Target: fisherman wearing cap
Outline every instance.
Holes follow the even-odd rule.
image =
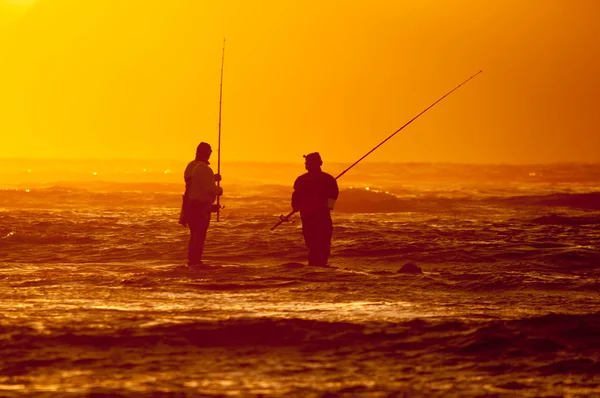
[[[196,266],[202,264],[202,256],[207,232],[210,222],[211,213],[214,208],[213,204],[218,196],[222,195],[223,191],[221,187],[214,183],[222,180],[219,174],[215,175],[209,164],[209,159],[212,152],[211,146],[205,142],[201,142],[197,147],[195,160],[191,161],[188,165],[184,173],[184,178],[186,186],[179,223],[183,225],[189,225],[190,233],[190,238],[188,248],[188,266]]]
[[[294,184],[294,191],[292,197],[292,207],[294,211],[299,211],[301,216],[303,233],[308,252],[308,265],[313,266],[326,267],[330,251],[333,227],[330,213],[338,196],[339,190],[335,178],[321,170],[322,162],[319,152],[304,155],[306,172],[297,178]]]

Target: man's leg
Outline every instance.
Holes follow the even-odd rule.
[[[190,237],[188,247],[188,265],[194,265],[201,264],[201,251],[199,254],[198,247],[198,227],[194,221],[190,221],[189,224],[190,233]]]
[[[189,222],[190,232],[190,239],[188,253],[188,265],[198,265],[202,264],[202,256],[207,232],[210,222],[210,213],[206,211],[205,206],[201,206],[193,203],[191,207],[192,208],[191,215]]]
[[[200,220],[198,231],[198,240],[197,238],[198,246],[198,251],[201,264],[201,260],[203,253],[207,232],[210,222],[210,213],[205,213]]]
[[[332,221],[329,215],[327,217],[323,217],[319,219],[318,231],[319,231],[317,247],[316,259],[317,265],[323,267],[327,266],[328,258],[330,254],[331,243],[332,233]]]
[[[317,265],[318,261],[318,247],[317,249],[318,241],[318,231],[315,227],[315,224],[313,219],[306,217],[302,219],[302,229],[304,238],[308,251],[308,265],[311,266]]]
[[[309,265],[322,267],[326,266],[330,251],[332,232],[332,222],[329,214],[325,215],[321,214],[313,217],[306,217],[302,219],[303,234],[309,252],[308,255],[308,259]]]

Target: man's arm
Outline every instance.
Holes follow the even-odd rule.
[[[184,172],[184,176],[185,188],[184,196],[187,196],[191,189],[192,179],[192,163],[189,163]]]
[[[202,193],[203,198],[199,199],[204,202],[212,203],[216,200],[216,196],[222,195],[223,191],[222,188],[217,186],[215,182],[215,175],[210,167],[202,167],[195,171],[194,178],[194,182],[198,187]]]
[[[333,177],[331,175],[330,184],[330,198],[336,200],[338,199],[339,192],[339,188],[337,182],[337,180]]]
[[[293,185],[294,190],[292,194],[292,199],[291,203],[293,211],[295,212],[299,211],[301,191],[301,184],[302,186],[301,176],[295,180],[294,185],[294,187]]]
[[[208,169],[210,172],[212,179],[210,185],[215,196],[220,196],[224,193],[222,187],[216,185],[216,182],[221,181],[221,175],[219,174],[215,174],[212,170],[212,168],[208,167]]]

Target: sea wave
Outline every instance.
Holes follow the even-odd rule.
[[[463,209],[471,209],[475,206],[483,207],[496,206],[527,206],[550,207],[561,207],[586,210],[600,210],[600,192],[574,193],[555,193],[548,195],[511,196],[508,191],[502,196],[487,196],[480,193],[474,193],[467,195],[463,192],[458,193],[445,191],[421,193],[405,196],[398,196],[385,191],[370,189],[347,189],[341,191],[335,210],[342,213],[388,213],[418,211],[438,212],[451,211],[457,211]],[[598,219],[581,219],[586,222],[593,223]]]
[[[591,225],[596,225],[600,224],[600,215],[582,216],[569,216],[557,214],[551,214],[538,217],[532,220],[533,223],[544,225],[566,225],[570,226]]]
[[[496,199],[500,202],[513,205],[529,205],[551,207],[562,207],[583,209],[590,210],[600,210],[600,192],[587,192],[585,193],[555,193],[547,195],[517,196],[509,198]]]
[[[455,320],[418,319],[402,322],[379,322],[364,324],[301,319],[267,318],[236,318],[218,321],[202,321],[167,323],[145,326],[143,322],[123,328],[95,328],[82,326],[76,330],[48,329],[41,331],[31,327],[5,325],[0,328],[0,338],[11,343],[3,349],[16,350],[35,347],[45,348],[59,345],[104,348],[121,346],[134,347],[144,347],[156,345],[210,347],[264,347],[269,349],[283,346],[300,347],[305,350],[338,350],[343,346],[349,351],[361,351],[367,348],[371,351],[400,352],[422,351],[451,353],[460,356],[477,357],[476,362],[492,362],[499,358],[531,357],[542,356],[549,365],[561,363],[560,358],[551,358],[547,354],[567,351],[577,353],[580,359],[587,358],[579,369],[575,368],[574,372],[598,369],[600,358],[598,351],[600,344],[600,313],[580,315],[555,313],[541,316],[510,320],[467,321]]]
[[[380,188],[342,188],[334,211],[341,213],[382,213],[425,212],[438,213],[456,211],[472,211],[475,207],[486,208],[492,206],[556,208],[574,209],[591,211],[600,209],[600,192],[595,191],[574,193],[556,192],[545,194],[519,195],[521,191],[512,187],[489,189],[468,189],[464,188],[448,189],[397,189],[393,192]],[[31,208],[36,209],[159,208],[178,209],[181,205],[181,187],[171,184],[141,184],[137,186],[124,186],[120,184],[109,183],[87,187],[55,186],[26,189],[8,189],[0,190],[0,208],[15,210]],[[284,211],[290,208],[291,187],[272,184],[263,184],[254,186],[233,185],[227,188],[222,200],[233,211],[240,210],[254,214],[272,211]]]

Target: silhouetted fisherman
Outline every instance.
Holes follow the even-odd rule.
[[[184,177],[186,186],[179,223],[183,225],[189,225],[190,233],[190,237],[188,249],[188,266],[202,265],[202,256],[213,205],[218,195],[222,195],[223,189],[215,184],[216,181],[221,181],[221,175],[215,174],[209,166],[209,161],[212,151],[211,146],[205,142],[201,142],[197,147],[195,160],[191,161],[188,165],[184,173]]]
[[[294,184],[294,191],[292,197],[292,206],[294,211],[299,211],[301,216],[303,233],[308,252],[308,265],[326,267],[330,251],[333,226],[330,211],[338,197],[339,191],[335,178],[321,170],[322,161],[318,152],[305,155],[305,167],[308,172],[298,177]]]

